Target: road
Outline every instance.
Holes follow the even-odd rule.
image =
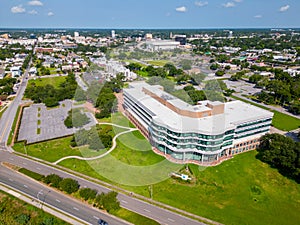
[[[178,214],[135,198],[125,194],[119,192],[118,199],[122,207],[155,220],[162,224],[175,225],[204,225],[204,223],[199,222]],[[47,175],[53,173],[65,178],[68,177],[74,179],[78,181],[81,187],[87,187],[95,189],[99,192],[107,192],[111,189],[95,183],[65,172],[47,165],[28,159],[21,157],[7,151],[0,151],[0,162],[8,162],[20,167],[23,167],[32,171],[36,172],[40,174]],[[2,169],[0,165],[0,180],[2,180],[4,175],[2,173]],[[17,184],[17,187],[22,187],[22,184]],[[13,181],[17,183],[17,180]],[[27,180],[25,178],[24,182]]]
[[[31,59],[22,79],[21,83],[16,96],[12,103],[8,106],[7,110],[5,111],[0,120],[0,129],[1,127],[0,134],[0,148],[2,148],[6,146],[7,141],[10,134],[14,119],[19,105],[21,104],[22,100],[28,81],[28,72],[30,68],[31,63]]]
[[[28,195],[32,197],[36,201],[40,201],[41,209],[46,203],[58,209],[63,211],[65,213],[73,215],[78,218],[84,221],[88,224],[97,224],[98,219],[100,218],[106,221],[110,224],[114,225],[124,225],[129,223],[124,222],[116,218],[112,217],[106,213],[91,207],[81,202],[71,198],[44,185],[38,183],[34,181],[28,179],[28,178],[2,166],[0,168],[0,181],[7,186],[11,187]]]

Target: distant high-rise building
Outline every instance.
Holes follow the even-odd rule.
[[[233,31],[229,31],[229,35],[228,38],[232,38],[233,36]]]
[[[111,37],[114,39],[116,36],[115,30],[112,30],[111,33]]]
[[[75,38],[80,36],[79,33],[80,32],[74,32],[74,36]]]

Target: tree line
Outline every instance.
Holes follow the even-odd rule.
[[[118,193],[114,191],[111,191],[107,193],[98,193],[98,191],[94,189],[88,188],[80,188],[78,181],[71,178],[63,178],[55,174],[51,174],[44,177],[43,182],[51,186],[67,193],[68,194],[74,194],[78,193],[81,199],[87,201],[100,209],[106,210],[108,212],[115,211],[119,209],[120,209],[120,204],[117,198]]]
[[[100,151],[98,150],[105,149],[109,149],[112,145],[112,137],[113,135],[111,126],[102,126],[98,125],[93,127],[89,130],[82,129],[76,132],[73,136],[70,142],[71,147],[83,146],[88,145],[90,149]]]
[[[281,174],[289,178],[293,179],[300,184],[300,143],[294,141],[290,138],[279,134],[265,134],[261,139],[260,145],[259,145],[257,158],[262,161],[267,163],[278,170]]]
[[[59,105],[59,102],[66,99],[70,99],[74,98],[75,92],[77,88],[77,83],[74,74],[69,74],[64,82],[60,84],[59,88],[56,88],[52,85],[48,84],[44,86],[37,86],[34,82],[30,83],[26,89],[24,94],[26,98],[28,98],[34,101],[34,103],[43,103],[48,107],[53,107]]]

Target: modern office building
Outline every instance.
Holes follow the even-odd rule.
[[[154,40],[150,41],[146,41],[146,46],[148,50],[152,51],[169,50],[173,50],[179,47],[180,46],[180,42],[173,41],[167,40]]]
[[[193,163],[205,165],[211,165],[216,164],[230,157],[235,154],[254,149],[258,146],[260,137],[270,131],[273,113],[251,105],[238,101],[227,102],[225,103],[219,102],[203,101],[196,105],[191,105],[163,91],[162,87],[158,85],[152,86],[143,82],[132,82],[123,92],[123,106],[128,117],[140,130],[149,140],[152,145],[155,152],[164,156],[169,160],[180,163]]]

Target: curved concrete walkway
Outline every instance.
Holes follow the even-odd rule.
[[[116,139],[120,136],[124,134],[138,130],[137,128],[133,128],[121,126],[116,124],[108,123],[99,123],[97,124],[104,125],[110,125],[121,128],[126,129],[128,129],[127,130],[117,134],[117,136],[116,134],[112,140],[112,144],[113,143],[111,147],[108,151],[101,155],[93,157],[88,158],[79,156],[70,156],[64,157],[52,163],[55,165],[67,159],[76,159],[88,161],[93,160],[99,159],[109,154],[116,148],[117,144]]]

